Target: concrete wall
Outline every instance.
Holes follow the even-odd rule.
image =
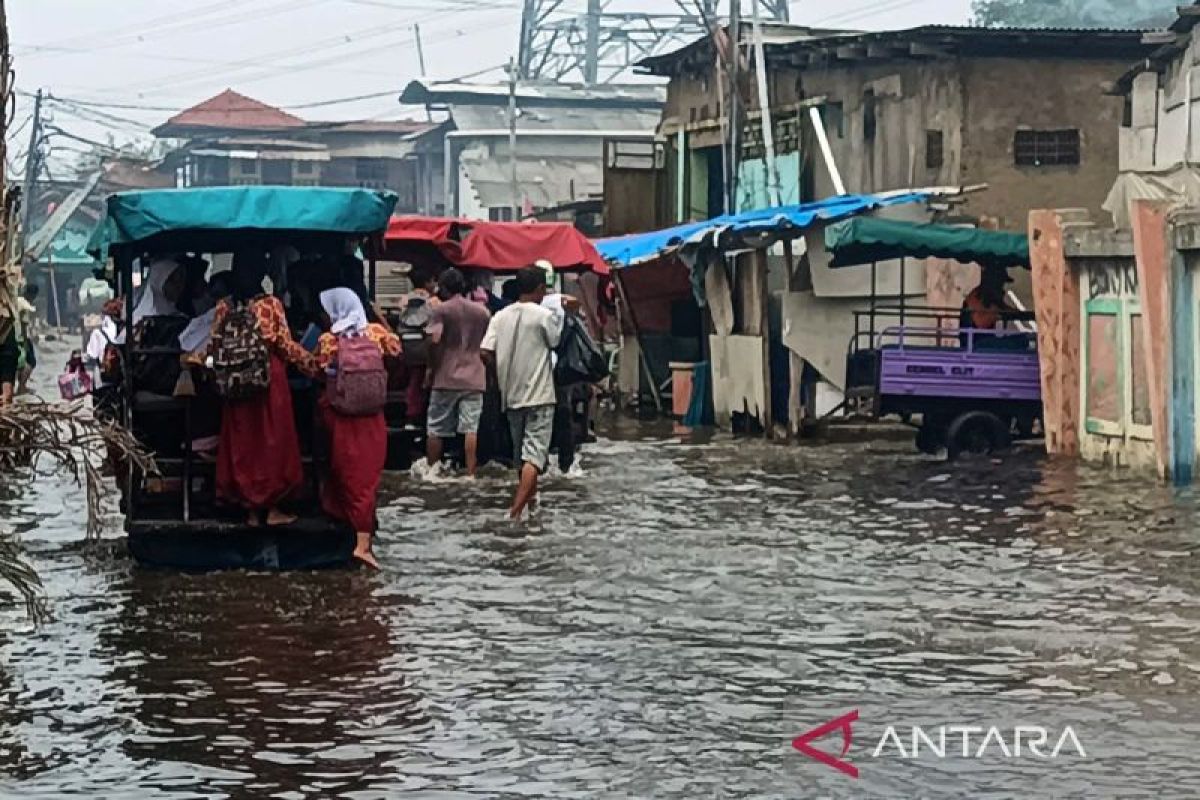
[[[858,64],[805,71],[792,81],[781,81],[778,103],[784,105],[804,98],[827,97],[829,104],[841,104],[841,126],[837,125],[835,112],[827,107],[824,111],[825,125],[835,159],[848,192],[868,193],[917,185],[945,185],[959,182],[962,122],[964,103],[957,61],[924,63],[904,62],[877,64]],[[942,167],[926,167],[927,131],[940,131],[944,137]],[[814,176],[817,198],[835,194],[831,178],[821,159]],[[867,121],[874,94],[875,135],[868,139]]]
[[[1179,483],[1191,482],[1200,445],[1197,435],[1197,347],[1195,270],[1200,267],[1200,224],[1158,202],[1139,200],[1131,208],[1132,231],[1120,231],[1094,225],[1083,211],[1034,211],[1030,216],[1031,250],[1036,291],[1047,450],[1104,463],[1152,470]]]
[[[822,96],[831,104],[840,104],[841,125],[829,105],[823,111],[832,150],[848,192],[872,192],[922,185],[988,183],[989,190],[972,197],[964,210],[977,216],[993,218],[1000,229],[1023,230],[1030,208],[1083,207],[1097,213],[1117,174],[1123,99],[1104,94],[1104,84],[1117,78],[1129,65],[1117,60],[959,58],[934,61],[860,61],[809,68],[775,68],[768,77],[776,118],[800,113],[797,102]],[[674,77],[669,86],[662,127],[671,131],[717,119],[721,108],[713,75],[707,73]],[[1014,162],[1013,144],[1016,132],[1022,128],[1044,130],[1076,128],[1082,133],[1080,166],[1017,167]],[[833,184],[821,158],[816,158],[813,199],[834,194]],[[942,166],[927,167],[927,134],[932,130],[942,133]],[[752,83],[744,89],[750,108],[758,108],[757,93]],[[712,146],[711,136],[692,135],[693,146]],[[874,107],[875,135],[868,137],[868,117]],[[1200,79],[1193,90],[1200,94]]]
[[[1200,69],[1196,66],[1200,52],[1200,45],[1193,37],[1185,50],[1176,56],[1161,76],[1155,72],[1144,72],[1134,79],[1129,97],[1130,111],[1129,126],[1121,129],[1121,170],[1137,172],[1167,171],[1188,162],[1195,163],[1200,153],[1200,144],[1195,133],[1200,122],[1200,108],[1195,101],[1200,98]]]
[[[966,98],[962,182],[989,184],[989,191],[972,198],[966,207],[970,213],[998,218],[1000,229],[1022,230],[1032,208],[1084,208],[1098,216],[1103,202],[1118,172],[1118,131],[1122,120],[1123,99],[1104,94],[1104,87],[1129,67],[1124,61],[1047,59],[1019,61],[1012,59],[970,59],[962,62]],[[1015,166],[1013,150],[1014,136],[1019,129],[1050,130],[1076,128],[1080,130],[1081,163],[1077,166]]]

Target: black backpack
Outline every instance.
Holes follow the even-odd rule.
[[[554,370],[554,382],[561,386],[579,383],[596,383],[608,377],[610,373],[606,356],[592,338],[583,324],[575,315],[567,314],[564,320],[564,326],[559,345],[555,350],[557,360]]]
[[[433,308],[427,299],[417,296],[409,298],[405,306],[400,312],[397,332],[402,344],[404,358],[407,365],[420,366],[429,364],[430,349],[429,336],[427,329],[433,318]]]

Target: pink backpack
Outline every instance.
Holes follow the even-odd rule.
[[[369,416],[381,412],[386,404],[387,390],[387,375],[380,347],[365,335],[339,337],[336,373],[330,387],[330,403],[336,412],[349,416]]]

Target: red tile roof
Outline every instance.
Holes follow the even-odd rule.
[[[162,136],[184,135],[204,130],[274,130],[305,127],[305,121],[280,109],[245,96],[228,88],[223,92],[170,118],[167,122],[155,129],[154,134]]]

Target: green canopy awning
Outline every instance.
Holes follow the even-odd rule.
[[[397,200],[396,194],[384,191],[317,187],[246,186],[151,190],[116,193],[107,198],[106,215],[91,236],[88,250],[103,257],[111,247],[157,239],[160,243],[170,247],[170,234],[178,234],[181,241],[195,242],[203,232],[252,231],[288,231],[326,233],[363,234],[385,230]]]
[[[844,267],[902,258],[945,258],[997,267],[1029,267],[1029,244],[1025,234],[928,223],[914,223],[870,217],[858,217],[831,225],[825,229],[825,247],[833,256],[831,267]]]

